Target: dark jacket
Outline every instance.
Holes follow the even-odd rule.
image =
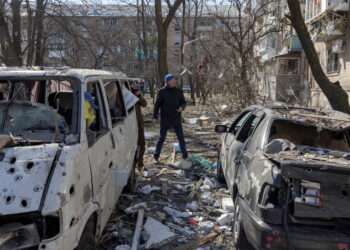
[[[183,93],[180,89],[175,87],[173,88],[163,87],[165,88],[160,89],[158,93],[156,102],[154,106],[153,118],[158,119],[159,108],[160,110],[161,126],[172,127],[181,125],[182,121],[181,117],[181,113],[176,110],[181,107],[184,110],[186,106],[186,101]]]

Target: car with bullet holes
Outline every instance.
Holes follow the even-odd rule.
[[[328,109],[321,110],[301,107],[289,107],[284,105],[265,107],[257,105],[246,108],[230,126],[218,125],[214,129],[222,134],[217,171],[218,179],[226,183],[234,200],[233,237],[235,246],[240,249],[349,249],[350,245],[350,115]]]
[[[101,234],[124,187],[133,183],[135,158],[137,154],[137,124],[134,105],[137,100],[130,92],[126,75],[122,73],[104,71],[63,68],[59,69],[42,69],[8,68],[2,67],[0,73],[0,249],[76,249],[80,250],[95,249],[96,240]]]

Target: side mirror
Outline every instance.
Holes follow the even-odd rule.
[[[226,125],[216,125],[215,128],[215,132],[222,133],[228,132],[228,128],[229,129]]]

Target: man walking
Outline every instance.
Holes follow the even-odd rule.
[[[158,162],[162,147],[166,137],[168,129],[174,128],[176,134],[178,139],[182,154],[184,160],[188,157],[188,154],[186,148],[182,126],[182,122],[181,113],[185,109],[186,105],[186,101],[183,93],[180,89],[176,87],[176,80],[173,74],[168,74],[165,78],[165,82],[166,86],[158,91],[157,99],[154,106],[153,119],[154,124],[157,122],[159,110],[160,108],[160,135],[157,143],[156,150],[154,155],[154,159]]]

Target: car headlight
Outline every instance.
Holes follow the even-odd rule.
[[[0,249],[22,249],[31,247],[39,245],[40,240],[36,225],[34,224],[23,225],[23,224],[15,222],[16,223],[11,223],[3,225],[0,229]]]

